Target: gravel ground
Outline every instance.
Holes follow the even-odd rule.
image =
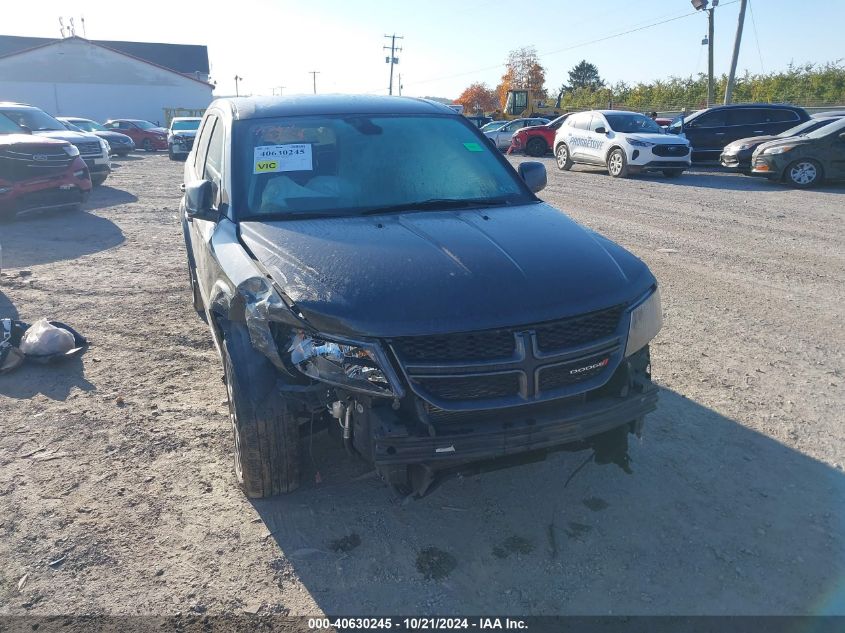
[[[405,503],[322,435],[314,439],[302,488],[290,496],[251,503],[235,487],[221,367],[207,330],[189,307],[184,249],[177,220],[181,165],[153,154],[118,160],[114,174],[80,214],[35,217],[0,228],[4,262],[0,287],[0,313],[32,321],[42,316],[69,322],[91,339],[91,348],[79,359],[59,366],[27,366],[0,378],[0,614],[346,613],[701,614],[845,614],[843,383],[845,279],[845,186],[803,192],[717,171],[694,171],[672,182],[653,175],[620,182],[592,168],[559,173],[550,159],[546,200],[632,250],[649,264],[662,285],[666,325],[652,348],[654,371],[662,392],[658,411],[648,418],[644,438],[631,447],[633,476],[613,466],[587,465],[564,489],[564,482],[586,455],[565,453],[512,469],[450,478],[424,499]]]

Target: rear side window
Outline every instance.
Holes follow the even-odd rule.
[[[768,110],[752,108],[746,109],[738,109],[729,112],[728,120],[730,125],[751,125],[769,122],[768,114]]]
[[[794,111],[786,109],[771,109],[767,111],[769,121],[774,122],[795,122],[799,121],[799,115]]]
[[[581,130],[589,130],[592,117],[592,114],[588,113],[586,114],[577,115],[574,119],[572,125],[574,127]]]

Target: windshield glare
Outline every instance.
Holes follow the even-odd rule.
[[[107,130],[102,125],[93,121],[82,119],[74,119],[69,122],[87,132],[102,131]]]
[[[495,121],[486,124],[480,128],[482,132],[490,132],[495,131],[502,127],[508,123],[507,121]]]
[[[623,133],[661,133],[661,128],[650,118],[640,114],[621,114],[609,113],[604,115],[611,129],[616,132]]]
[[[2,114],[0,114],[0,134],[19,134],[25,132],[17,125],[13,121]]]
[[[158,127],[148,121],[138,120],[132,122],[138,127],[145,130],[154,129],[152,128]]]
[[[503,165],[486,142],[462,118],[447,116],[355,116],[340,115],[247,120],[235,123],[235,196],[240,219],[250,216],[322,213],[343,216],[386,207],[409,205],[434,200],[481,200],[502,203],[529,202],[533,199],[515,175]]]
[[[805,135],[805,138],[812,138],[810,139],[820,138],[840,132],[845,128],[845,118],[841,118],[833,121]]]
[[[40,110],[31,108],[13,110],[4,110],[3,114],[19,125],[27,127],[33,132],[40,131],[67,131],[62,123],[46,113]]]
[[[200,120],[183,120],[179,121],[175,120],[171,122],[171,130],[197,130],[200,124]]]

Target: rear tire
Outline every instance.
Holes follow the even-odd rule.
[[[617,148],[611,151],[607,159],[607,168],[610,175],[615,178],[627,178],[629,174],[629,170],[625,153],[622,149]]]
[[[222,349],[225,382],[227,387],[229,411],[234,441],[234,466],[236,481],[249,498],[264,498],[292,491],[298,487],[300,467],[298,423],[288,408],[286,400],[272,386],[268,393],[259,393],[255,386],[266,382],[266,376],[253,375],[266,371],[276,371],[266,363],[242,362],[237,368],[234,360],[256,352],[252,350],[246,327],[232,324],[224,333]]]
[[[823,169],[820,163],[811,159],[799,159],[790,164],[784,171],[784,179],[787,184],[797,188],[810,188],[821,183],[824,178]]]
[[[541,157],[545,155],[548,150],[547,143],[541,138],[536,137],[531,139],[527,142],[525,150],[528,155],[534,157]]]
[[[557,147],[555,151],[556,164],[560,170],[569,171],[574,164],[568,152],[568,148],[564,143],[560,143]]]
[[[155,151],[149,138],[143,140],[142,146],[144,150],[144,151],[149,152]]]

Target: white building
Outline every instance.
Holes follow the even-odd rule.
[[[123,45],[124,50],[75,36],[56,40],[46,40],[35,46],[8,52],[16,44],[10,40],[39,41],[34,38],[16,38],[0,36],[0,101],[14,101],[32,104],[54,115],[83,117],[102,122],[112,118],[133,118],[165,122],[165,108],[205,109],[212,99],[213,85],[207,82],[208,74],[207,52],[203,69],[202,54],[193,56],[192,65],[201,67],[184,72],[150,61],[150,57],[174,60],[173,66],[191,59],[191,55],[175,55],[180,45],[114,42],[108,44]],[[125,52],[126,49],[152,53],[144,58]],[[205,52],[205,47],[185,46],[184,49],[201,49]]]

